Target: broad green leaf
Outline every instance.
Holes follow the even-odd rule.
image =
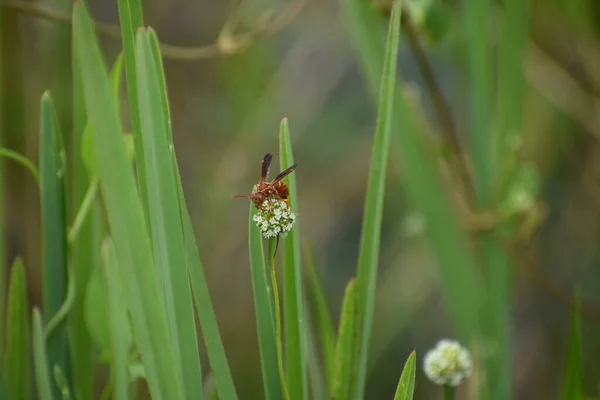
[[[148,206],[155,258],[164,296],[173,346],[176,352],[176,359],[179,364],[178,370],[182,376],[186,397],[199,399],[203,397],[198,348],[190,284],[188,279],[186,253],[184,244],[176,176],[173,166],[173,146],[169,144],[168,116],[165,112],[167,99],[162,96],[164,83],[156,64],[148,32],[141,30],[137,33],[136,50],[136,72],[144,158],[147,176],[152,178],[147,180]]]
[[[316,268],[316,264],[311,250],[306,246],[304,258],[307,272],[309,292],[316,320],[316,325],[323,361],[325,367],[328,390],[331,392],[334,373],[335,371],[335,330],[330,312],[325,297],[323,286]]]
[[[74,27],[75,53],[82,76],[86,106],[92,131],[95,157],[98,164],[98,171],[109,224],[119,262],[121,278],[126,289],[127,303],[131,315],[135,333],[145,369],[152,399],[184,399],[184,394],[181,376],[177,372],[175,353],[169,333],[166,312],[154,262],[142,204],[138,194],[110,85],[88,11],[83,3],[76,3],[74,11]]]
[[[397,389],[394,400],[411,400],[413,399],[415,383],[416,367],[416,353],[414,350],[410,355],[406,363],[399,381]]]
[[[51,320],[59,310],[66,299],[67,289],[67,229],[65,180],[66,168],[65,152],[57,117],[50,94],[46,92],[41,98],[40,133],[40,192],[42,224],[44,295],[43,301],[44,315],[47,321]],[[48,338],[47,346],[48,358],[50,365],[58,365],[63,371],[67,371],[68,355],[68,346],[66,324],[60,323]],[[53,385],[55,397],[59,395],[58,388]]]
[[[33,357],[36,386],[39,400],[50,400],[54,399],[52,386],[51,383],[45,344],[45,338],[42,319],[39,309],[35,307],[32,313],[32,329],[33,351]]]
[[[94,157],[92,134],[89,124],[86,124],[81,136],[80,147],[80,151],[83,163],[87,170],[88,175],[91,177],[97,176],[97,171],[98,169]],[[122,53],[120,53],[116,60],[110,73],[110,80],[115,103],[117,106],[119,103],[123,69],[123,61]],[[128,140],[128,141],[132,141],[131,135]]]
[[[306,354],[306,332],[303,321],[303,315],[302,272],[301,268],[299,236],[299,224],[297,223],[284,240],[283,255],[284,259],[283,270],[284,290],[283,301],[284,305],[283,310],[285,325],[285,342],[287,366],[287,377],[290,395],[294,399],[307,399],[308,394],[307,385]],[[280,137],[280,167],[282,171],[294,164],[293,154],[291,144],[288,120],[284,118],[281,122]],[[289,200],[292,210],[298,213],[298,205],[296,193],[296,172],[293,172],[284,179],[289,189]]]
[[[336,400],[347,400],[353,398],[353,391],[356,384],[356,379],[357,369],[356,358],[357,354],[356,347],[361,345],[357,341],[357,332],[359,328],[357,316],[357,290],[356,279],[352,279],[347,285],[344,297],[340,319],[336,348],[335,369],[335,373],[333,383],[332,397]]]
[[[396,88],[396,71],[400,30],[400,18],[402,2],[398,0],[393,7],[390,22],[381,83],[379,109],[375,134],[362,229],[359,254],[357,277],[357,312],[356,321],[358,325],[356,355],[357,370],[356,385],[352,392],[355,399],[363,399],[367,374],[369,344],[372,327],[378,265],[379,261],[379,252],[387,163],[391,137],[394,102],[394,96]]]
[[[275,328],[274,307],[270,288],[267,282],[262,235],[252,219],[256,211],[254,205],[250,202],[249,225],[249,238],[250,262],[256,320],[258,334],[259,348],[265,394],[266,400],[283,399],[283,391],[279,376],[277,356]]]
[[[29,322],[29,310],[27,298],[27,284],[25,276],[25,270],[21,260],[17,259],[13,264],[11,274],[8,297],[6,345],[5,372],[7,390],[9,399],[20,400],[27,400],[31,398],[31,352]]]
[[[128,316],[126,310],[122,305],[125,301],[124,287],[123,287],[119,273],[119,264],[112,239],[110,237],[105,240],[102,250],[103,268],[103,275],[107,284],[109,281],[107,297],[109,342],[111,357],[111,370],[113,386],[113,399],[118,400],[124,400],[128,399],[128,388],[129,384],[128,367],[129,352],[132,346],[131,333]]]
[[[89,279],[85,296],[85,321],[90,334],[93,341],[100,351],[100,360],[104,362],[108,362],[110,358],[110,343],[108,321],[108,292],[107,283],[101,266],[98,266],[93,272]]]

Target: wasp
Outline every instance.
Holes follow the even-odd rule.
[[[247,196],[233,196],[233,198],[251,198],[257,210],[261,210],[265,201],[269,199],[276,199],[282,201],[288,202],[289,192],[287,185],[282,180],[288,175],[296,169],[297,164],[293,165],[281,172],[270,182],[266,182],[266,180],[273,155],[271,153],[267,153],[264,157],[261,163],[260,175],[260,179],[251,195]]]

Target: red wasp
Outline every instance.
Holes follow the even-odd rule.
[[[261,210],[265,201],[269,199],[275,199],[288,202],[289,191],[287,185],[281,180],[295,170],[297,163],[291,166],[277,175],[271,182],[265,182],[273,156],[271,153],[267,153],[264,157],[261,163],[261,173],[259,181],[254,192],[248,196],[233,196],[233,198],[250,198],[258,210]]]

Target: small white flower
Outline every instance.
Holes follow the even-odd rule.
[[[424,371],[427,377],[435,383],[442,385],[458,386],[462,379],[471,375],[473,364],[470,354],[466,348],[462,346],[456,341],[447,339],[443,339],[438,342],[435,348],[428,351],[424,358]]]
[[[253,217],[253,220],[266,238],[274,237],[278,235],[285,237],[292,228],[296,218],[296,215],[291,211],[287,202],[276,199],[269,199],[264,201],[261,207]]]

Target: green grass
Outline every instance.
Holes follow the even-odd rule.
[[[299,227],[297,222],[295,229],[291,230],[283,242],[284,265],[283,263],[284,296],[285,334],[287,369],[290,394],[293,399],[308,399],[306,360],[306,332],[303,320],[304,310],[303,291],[301,261],[301,251],[299,241]],[[282,171],[294,164],[288,119],[284,118],[281,123],[279,143],[280,143],[280,167]],[[292,211],[298,212],[298,205],[295,172],[283,179],[289,189],[289,200]]]
[[[276,341],[274,306],[272,298],[272,291],[267,282],[264,252],[261,234],[252,219],[256,211],[254,204],[250,203],[249,224],[249,244],[250,264],[254,299],[254,303],[260,355],[265,396],[267,400],[283,398],[283,388],[279,377]]]
[[[379,250],[384,199],[386,170],[392,131],[392,120],[396,82],[396,71],[400,30],[401,1],[397,1],[394,6],[390,20],[387,44],[380,88],[380,99],[366,199],[360,245],[357,275],[357,339],[356,356],[357,370],[356,385],[353,390],[354,398],[359,399],[363,398],[366,385],[369,343],[372,327],[378,265],[379,261]]]
[[[26,289],[25,269],[21,260],[17,259],[13,264],[9,286],[8,296],[6,353],[5,358],[6,362],[3,373],[6,378],[7,393],[9,399],[26,399],[31,398],[31,352],[29,310]]]
[[[171,335],[172,345],[176,352],[177,372],[182,376],[186,397],[202,399],[202,383],[193,308],[187,270],[187,264],[179,204],[179,195],[171,153],[173,149],[169,146],[168,120],[162,100],[162,85],[150,42],[150,33],[140,29],[137,34],[136,47],[136,71],[143,147],[146,175],[154,178],[146,180],[147,186],[150,223],[155,260],[167,311],[167,319]]]
[[[395,395],[394,400],[403,400],[412,399],[414,394],[415,385],[416,365],[416,353],[414,350],[410,355],[403,370],[402,374],[399,381],[397,390]]]
[[[120,123],[112,95],[108,78],[86,8],[81,2],[75,6],[74,22],[75,54],[82,72],[83,89],[87,111],[92,129],[95,154],[110,230],[114,239],[116,252],[121,266],[122,279],[127,287],[127,305],[130,310],[152,397],[158,399],[164,398],[177,399],[184,397],[182,377],[177,372],[175,350],[170,339],[165,307],[152,254],[150,241],[140,199],[127,153]]]
[[[73,13],[73,99],[56,105],[48,91],[41,97],[39,127],[39,167],[15,149],[0,147],[0,156],[28,169],[40,189],[42,254],[41,302],[29,315],[28,283],[22,262],[18,258],[11,269],[6,320],[6,341],[2,340],[0,395],[11,398],[76,399],[96,398],[96,382],[102,370],[107,378],[99,398],[132,399],[147,395],[155,399],[244,399],[252,394],[238,392],[221,335],[184,191],[174,144],[166,79],[159,42],[153,29],[144,27],[141,0],[118,0],[123,49],[108,75],[95,28],[84,2],[76,2]],[[412,97],[398,69],[402,12],[411,12],[397,0],[387,21],[368,1],[342,0],[343,17],[368,89],[377,107],[356,274],[347,285],[336,330],[312,252],[301,252],[300,225],[308,226],[302,216],[286,238],[269,240],[266,261],[264,240],[252,219],[257,209],[250,203],[248,230],[249,262],[264,399],[360,399],[372,397],[370,385],[384,381],[371,374],[377,366],[371,353],[372,335],[388,174],[388,163],[396,165],[411,207],[421,214],[450,323],[447,332],[475,351],[480,398],[503,399],[512,397],[510,327],[512,264],[498,238],[511,239],[520,226],[518,218],[503,222],[488,232],[468,231],[456,209],[440,166],[457,171],[438,149],[448,131],[435,132],[425,116],[426,103],[441,99]],[[439,14],[415,21],[418,39],[434,38],[433,46],[443,41],[446,26],[435,26],[435,18],[447,22],[449,16],[460,22],[452,31],[465,59],[468,108],[465,157],[472,166],[473,193],[466,193],[471,211],[496,210],[510,203],[513,187],[520,185],[536,196],[541,186],[536,171],[518,163],[512,141],[522,136],[526,115],[526,83],[523,69],[530,33],[532,5],[528,1],[508,0],[498,7],[490,0],[466,0],[459,10],[435,9]],[[560,395],[566,399],[584,399],[582,308],[578,296],[572,319]],[[307,153],[300,153],[299,169],[285,178],[291,208],[301,216],[316,213],[299,202]],[[412,399],[416,391],[417,355],[410,353],[396,387],[394,400]],[[288,118],[282,118],[279,133],[279,169],[295,164]],[[72,136],[64,143],[56,111],[72,105]],[[125,72],[131,134],[123,132],[120,109],[123,68]],[[585,2],[578,2],[568,11],[584,21]],[[508,165],[517,178],[508,182],[502,181]],[[206,351],[208,364],[201,366],[201,349]],[[205,346],[200,347],[196,321]],[[219,241],[198,235],[198,240]],[[5,291],[0,279],[0,296]]]
[[[43,254],[44,296],[43,307],[45,320],[49,321],[58,313],[67,297],[67,237],[66,194],[65,186],[66,174],[66,155],[56,113],[50,94],[46,92],[42,97],[41,103],[40,128],[40,196],[43,225]],[[48,338],[46,346],[48,361],[51,367],[57,366],[64,371],[68,371],[68,346],[66,324],[62,321],[53,331]],[[55,396],[58,396],[58,388],[53,386]]]

